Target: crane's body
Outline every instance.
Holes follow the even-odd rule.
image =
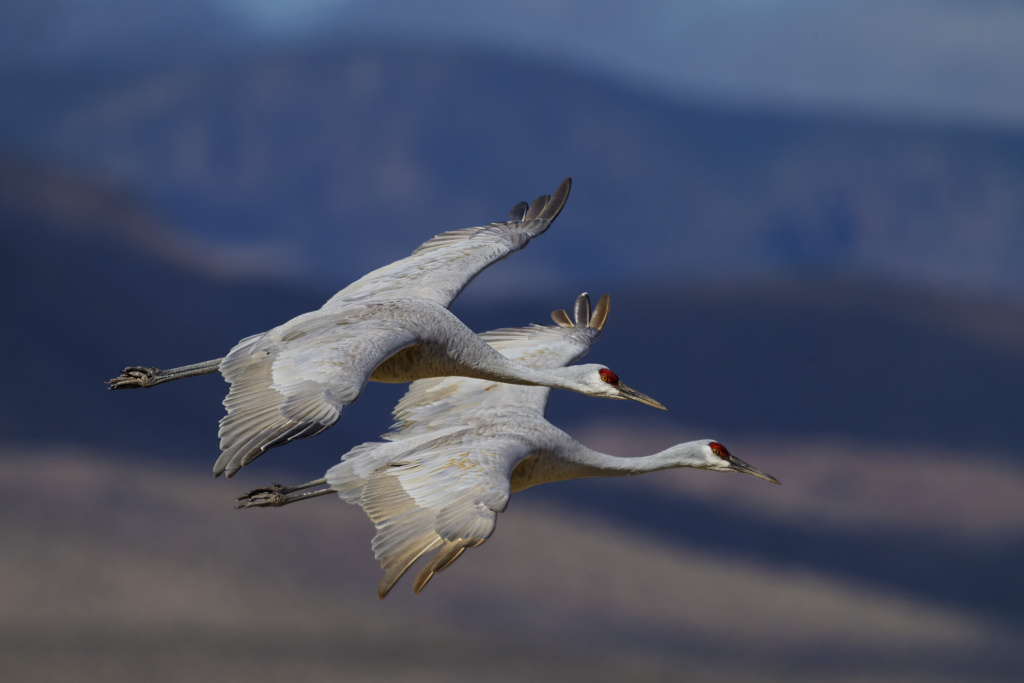
[[[664,410],[661,404],[621,383],[610,384],[599,374],[607,369],[600,365],[539,368],[525,365],[492,349],[447,309],[464,287],[486,267],[525,247],[531,239],[545,232],[566,203],[572,181],[566,179],[554,194],[513,207],[506,222],[442,233],[422,245],[410,256],[369,273],[332,296],[320,309],[301,315],[268,331],[241,340],[224,358],[166,371],[140,367],[126,368],[122,376],[110,381],[111,389],[147,387],[180,378],[219,371],[232,386],[224,401],[227,413],[220,422],[221,454],[214,466],[214,475],[226,473],[228,477],[269,449],[318,434],[335,423],[343,409],[357,400],[367,381],[402,382],[452,375],[512,383],[561,388],[602,397],[636,400]]]
[[[511,493],[544,483],[584,477],[623,476],[677,467],[694,467],[720,471],[748,473],[778,484],[776,480],[735,458],[721,444],[710,440],[687,442],[646,457],[626,458],[600,453],[584,446],[543,418],[550,390],[543,386],[521,386],[463,377],[440,377],[415,381],[395,409],[396,424],[383,442],[369,442],[353,448],[320,480],[294,487],[275,486],[255,490],[239,499],[239,507],[276,506],[335,492],[345,501],[360,505],[378,529],[372,546],[385,574],[377,590],[382,599],[411,565],[425,553],[437,551],[412,585],[418,593],[435,573],[453,562],[465,549],[483,543],[493,532],[498,514],[506,508]],[[588,298],[584,293],[576,302],[574,322],[563,310],[552,314],[558,325],[510,328],[484,333],[481,338],[504,356],[540,370],[561,367],[580,359],[599,336],[608,314],[608,296],[601,299],[591,318]],[[613,373],[605,371],[608,381],[617,381]],[[308,491],[319,484],[327,488]]]

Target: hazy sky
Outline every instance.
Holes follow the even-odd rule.
[[[840,2],[821,0],[638,0],[626,4],[615,0],[497,0],[489,2],[450,0],[422,3],[412,0],[215,0],[260,32],[289,40],[314,34],[401,35],[444,44],[471,43],[496,47],[530,56],[551,56],[606,72],[673,95],[903,116],[1024,126],[1024,3],[1017,0],[867,0]]]
[[[546,57],[596,70],[671,96],[745,102],[786,107],[823,108],[874,115],[1003,124],[1024,129],[1024,0],[630,0],[407,0],[178,0],[173,3],[139,3],[133,0],[8,0],[0,4],[0,68],[8,72],[34,65],[86,65],[98,59],[116,65],[184,61],[207,63],[235,51],[302,45],[314,39],[329,46],[384,37],[449,45],[477,44],[530,58]]]

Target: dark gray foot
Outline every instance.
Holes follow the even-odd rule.
[[[189,377],[217,372],[222,360],[218,358],[210,361],[163,370],[154,367],[134,366],[124,368],[120,376],[106,382],[110,390],[137,388],[146,388],[167,382]]]
[[[153,367],[131,366],[123,369],[120,376],[105,382],[110,390],[140,388],[146,388],[161,383],[160,375],[161,371],[157,368]]]
[[[274,484],[269,486],[258,488],[251,491],[236,498],[235,505],[236,509],[255,507],[259,507],[280,506],[286,504],[286,494],[292,490],[279,484]]]
[[[322,478],[304,484],[288,487],[277,484],[255,489],[237,498],[235,504],[236,509],[254,507],[278,507],[298,501],[314,498],[333,493],[332,489],[328,487],[315,490],[308,490],[320,486],[326,486],[326,478]]]

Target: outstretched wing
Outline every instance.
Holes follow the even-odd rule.
[[[378,529],[372,546],[385,574],[378,587],[378,596],[383,599],[410,566],[426,553],[437,551],[414,581],[413,589],[418,594],[434,575],[451,564],[468,548],[480,545],[493,533],[498,513],[505,509],[510,495],[510,476],[516,465],[529,455],[528,445],[520,440],[496,438],[474,438],[465,431],[457,430],[426,439],[389,443],[365,444],[352,450],[341,463],[327,472],[327,483],[347,501],[361,506]]]
[[[343,408],[357,400],[374,369],[387,358],[416,341],[416,335],[400,321],[352,317],[340,320],[336,317],[308,315],[290,323],[283,335],[276,330],[243,340],[225,358],[219,369],[232,387],[223,402],[228,412],[220,421],[221,454],[214,466],[215,476],[225,471],[228,477],[266,451],[294,440],[314,436],[334,424]]]
[[[225,471],[228,477],[266,451],[296,439],[312,437],[333,425],[343,408],[356,400],[374,369],[391,355],[417,342],[412,324],[403,325],[402,303],[417,299],[416,311],[434,301],[445,308],[483,268],[522,248],[534,237],[544,232],[564,206],[572,183],[567,178],[553,195],[539,197],[532,205],[520,204],[513,208],[507,222],[443,233],[423,244],[413,255],[372,272],[335,295],[319,310],[303,315],[265,333],[244,339],[227,354],[219,369],[232,388],[224,401],[228,413],[220,422],[221,454],[214,467],[215,476]]]
[[[521,202],[510,211],[508,221],[442,233],[427,241],[409,256],[369,273],[334,295],[321,309],[328,310],[359,302],[386,300],[402,297],[420,297],[430,299],[448,307],[475,276],[490,265],[525,247],[531,239],[545,232],[563,208],[571,189],[571,179],[566,178],[553,195],[539,197],[530,205]]]
[[[505,509],[510,493],[510,476],[517,465],[532,454],[532,440],[502,428],[501,420],[516,419],[516,411],[526,419],[519,423],[524,432],[551,427],[542,419],[549,389],[542,387],[525,387],[465,378],[447,377],[415,381],[394,412],[400,421],[388,441],[364,443],[348,452],[327,474],[327,483],[348,502],[361,505],[378,530],[372,546],[385,574],[377,590],[382,599],[414,562],[427,553],[436,552],[414,581],[413,588],[418,594],[434,574],[453,563],[468,548],[482,544],[494,531],[498,513]],[[591,318],[588,295],[577,298],[575,323],[564,310],[552,314],[559,326],[536,326],[495,330],[481,336],[512,359],[539,367],[561,367],[584,355],[599,335],[608,313],[608,296],[603,296]]]
[[[506,417],[516,414],[539,418],[543,417],[550,391],[548,387],[515,385],[458,377],[442,377],[415,381],[393,410],[396,422],[386,439],[395,440],[460,424],[483,424],[499,415]],[[591,317],[589,296],[583,292],[575,302],[575,323],[563,309],[551,314],[558,326],[533,325],[519,328],[506,328],[485,332],[479,336],[504,355],[528,366],[540,368],[564,367],[582,358],[600,335],[609,311],[609,296],[604,294]]]

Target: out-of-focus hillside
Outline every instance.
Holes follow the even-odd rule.
[[[386,680],[659,680],[772,681],[1004,681],[1020,670],[1019,633],[967,611],[941,607],[862,584],[790,568],[730,560],[541,501],[529,494],[515,497],[489,543],[468,553],[416,597],[404,582],[382,603],[375,598],[378,571],[368,545],[373,528],[357,509],[327,498],[277,510],[231,510],[239,484],[199,477],[187,468],[156,463],[142,450],[113,460],[85,450],[7,450],[0,459],[0,480],[13,483],[0,503],[7,523],[0,528],[5,589],[0,595],[0,646],[7,674],[19,680],[162,681],[221,679]]]
[[[220,241],[288,241],[300,252],[305,277],[349,280],[363,271],[354,264],[402,257],[429,226],[460,227],[477,223],[521,199],[551,191],[566,174],[577,177],[573,200],[560,220],[576,229],[552,235],[523,265],[533,269],[532,289],[597,277],[619,285],[682,273],[718,282],[742,273],[852,272],[892,279],[1020,293],[1024,288],[1019,261],[1024,249],[1024,195],[1024,138],[1017,134],[863,121],[669,103],[578,72],[484,53],[419,49],[351,48],[244,60],[141,76],[83,77],[77,70],[0,83],[19,103],[3,115],[3,140],[25,152],[105,176],[130,189],[190,230]]]

